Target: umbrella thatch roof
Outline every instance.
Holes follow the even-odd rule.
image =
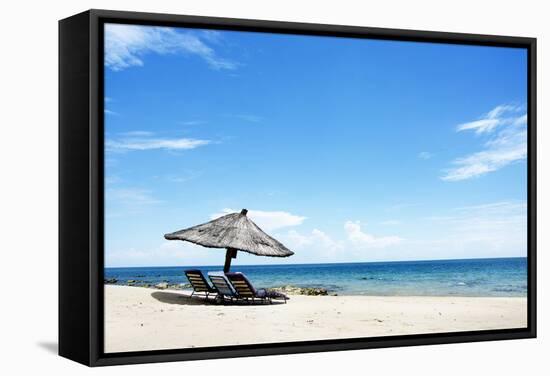
[[[247,252],[255,255],[277,257],[287,257],[295,254],[287,248],[281,243],[264,232],[251,220],[246,216],[247,210],[243,209],[240,213],[232,213],[202,224],[172,233],[164,235],[167,240],[182,240],[191,242],[205,247],[214,248],[231,248]]]

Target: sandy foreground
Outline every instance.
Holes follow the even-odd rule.
[[[196,298],[189,298],[190,291],[157,290],[139,287],[105,285],[105,352],[118,352],[281,342],[428,333],[513,328],[525,327],[527,323],[527,309],[526,298],[458,297],[391,297],[367,296],[292,296],[287,304],[241,305],[215,305]]]

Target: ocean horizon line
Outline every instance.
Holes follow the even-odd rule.
[[[286,286],[302,288],[321,288],[330,294],[349,295],[414,295],[497,296],[525,296],[527,289],[526,278],[528,259],[524,257],[507,257],[505,258],[492,258],[372,262],[305,264],[251,265],[234,265],[233,270],[245,273],[255,285],[264,288],[278,288]],[[187,286],[188,282],[183,271],[187,269],[199,269],[206,273],[220,269],[220,265],[210,266],[135,267],[125,267],[105,268],[104,273],[104,282],[111,284],[125,284],[135,286],[153,286],[165,284],[183,288]]]
[[[265,266],[269,267],[282,266],[301,266],[332,265],[370,264],[403,263],[441,262],[454,262],[452,261],[462,262],[472,260],[472,261],[495,260],[520,259],[527,259],[527,256],[508,256],[504,257],[479,257],[439,259],[398,260],[378,261],[335,262],[299,263],[258,264],[235,264],[234,267],[261,267]],[[152,265],[130,266],[104,266],[104,269],[117,269],[140,268],[174,268],[187,267],[202,268],[200,267],[210,268],[219,266],[223,267],[223,263],[218,264],[200,265],[193,264],[183,265]]]

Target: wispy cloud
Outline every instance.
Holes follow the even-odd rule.
[[[183,265],[193,265],[200,259],[201,265],[216,265],[220,263],[220,255],[218,250],[210,249],[187,242],[177,241],[166,241],[156,246],[148,248],[143,247],[139,248],[113,249],[107,248],[105,253],[106,261],[106,265],[110,267],[119,266],[162,266],[178,264]]]
[[[401,221],[397,220],[388,220],[380,222],[380,224],[389,226],[400,225],[401,223]]]
[[[457,252],[462,257],[471,257],[473,252],[483,250],[484,255],[493,254],[497,256],[508,255],[523,255],[526,249],[527,229],[527,204],[523,201],[502,201],[499,202],[455,208],[443,216],[425,218],[432,223],[429,227],[435,228],[440,227],[445,232],[435,231],[444,237],[440,239],[424,242],[423,247],[427,250],[430,246],[429,242],[433,242],[432,247],[450,252]]]
[[[374,248],[383,248],[399,244],[404,240],[397,236],[376,236],[362,231],[361,227],[361,223],[358,221],[348,221],[344,223],[344,227],[347,237],[351,244],[363,249]]]
[[[133,207],[137,205],[146,205],[157,204],[162,202],[152,196],[150,191],[144,189],[136,188],[111,188],[106,190],[106,198],[108,202],[113,203],[115,202],[119,204],[127,205]]]
[[[423,160],[427,160],[432,158],[433,156],[433,154],[429,152],[425,151],[418,153],[418,158]]]
[[[104,113],[107,115],[118,115],[118,113],[114,111],[108,109],[104,109]]]
[[[476,205],[466,206],[454,208],[453,211],[461,213],[483,213],[486,215],[488,214],[499,215],[507,213],[518,213],[525,214],[527,207],[526,203],[522,201],[501,201],[499,202]]]
[[[447,170],[441,179],[445,181],[459,181],[474,178],[500,169],[514,162],[525,159],[527,155],[527,116],[522,106],[501,105],[488,112],[483,118],[472,122],[459,125],[457,131],[473,130],[477,134],[486,134],[489,138],[484,142],[482,150],[456,159],[452,163],[454,167]]]
[[[286,227],[301,225],[306,218],[306,217],[297,215],[283,211],[271,211],[249,210],[247,214],[259,227],[266,231],[270,231]],[[227,214],[238,212],[241,211],[229,208],[225,208],[220,212],[211,215],[212,220]]]
[[[161,175],[154,176],[154,178],[166,181],[172,183],[185,183],[193,180],[197,178],[203,174],[197,171],[189,170],[185,170],[176,173],[172,173]]]
[[[241,120],[248,121],[246,122],[258,123],[262,121],[263,119],[262,117],[257,115],[251,114],[229,114],[228,117],[235,118]]]
[[[106,175],[104,181],[105,185],[113,185],[121,182],[122,180],[119,176],[115,175]]]
[[[259,116],[250,114],[242,114],[234,116],[238,118],[249,122],[259,122],[263,119]]]
[[[155,134],[153,132],[149,131],[143,131],[138,130],[134,131],[122,132],[121,135],[131,137],[147,137],[152,136]]]
[[[219,57],[215,50],[207,44],[213,42],[213,34],[196,33],[177,31],[175,28],[116,24],[105,24],[105,65],[114,71],[120,71],[130,67],[144,65],[143,56],[152,53],[163,55],[172,54],[180,54],[197,56],[207,63],[210,68],[216,70],[232,70],[237,68],[238,64],[230,60]],[[217,39],[219,44],[220,37],[218,34]]]
[[[107,115],[118,115],[118,113],[109,109],[105,108],[107,107],[107,103],[110,103],[114,101],[113,98],[106,96],[104,96],[104,114]]]
[[[415,203],[401,202],[388,206],[385,211],[394,212],[399,212],[410,209],[415,207],[422,206],[422,204],[420,203]]]
[[[153,137],[153,134],[149,132],[141,132],[138,131],[126,133],[121,139],[108,139],[105,143],[105,147],[107,151],[116,152],[134,151],[153,150],[185,150],[194,149],[211,143],[211,141],[198,139],[186,138],[161,138]]]
[[[476,134],[490,133],[500,126],[509,124],[515,121],[515,117],[510,117],[509,114],[516,114],[524,111],[523,107],[514,105],[499,105],[484,115],[480,119],[462,124],[457,126],[457,131],[474,130]]]
[[[222,42],[222,35],[219,31],[213,30],[201,30],[200,33],[202,39],[214,44],[218,44]]]
[[[200,125],[206,123],[205,121],[197,120],[191,120],[187,121],[182,121],[178,123],[182,125],[189,126]]]

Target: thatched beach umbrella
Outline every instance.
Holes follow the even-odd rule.
[[[231,259],[236,257],[238,250],[261,256],[280,257],[287,257],[295,254],[281,243],[264,232],[252,221],[247,216],[247,209],[242,209],[241,213],[232,213],[202,224],[172,233],[164,235],[167,240],[182,240],[186,241],[210,248],[227,248],[224,268],[224,272],[228,272],[230,268]]]

